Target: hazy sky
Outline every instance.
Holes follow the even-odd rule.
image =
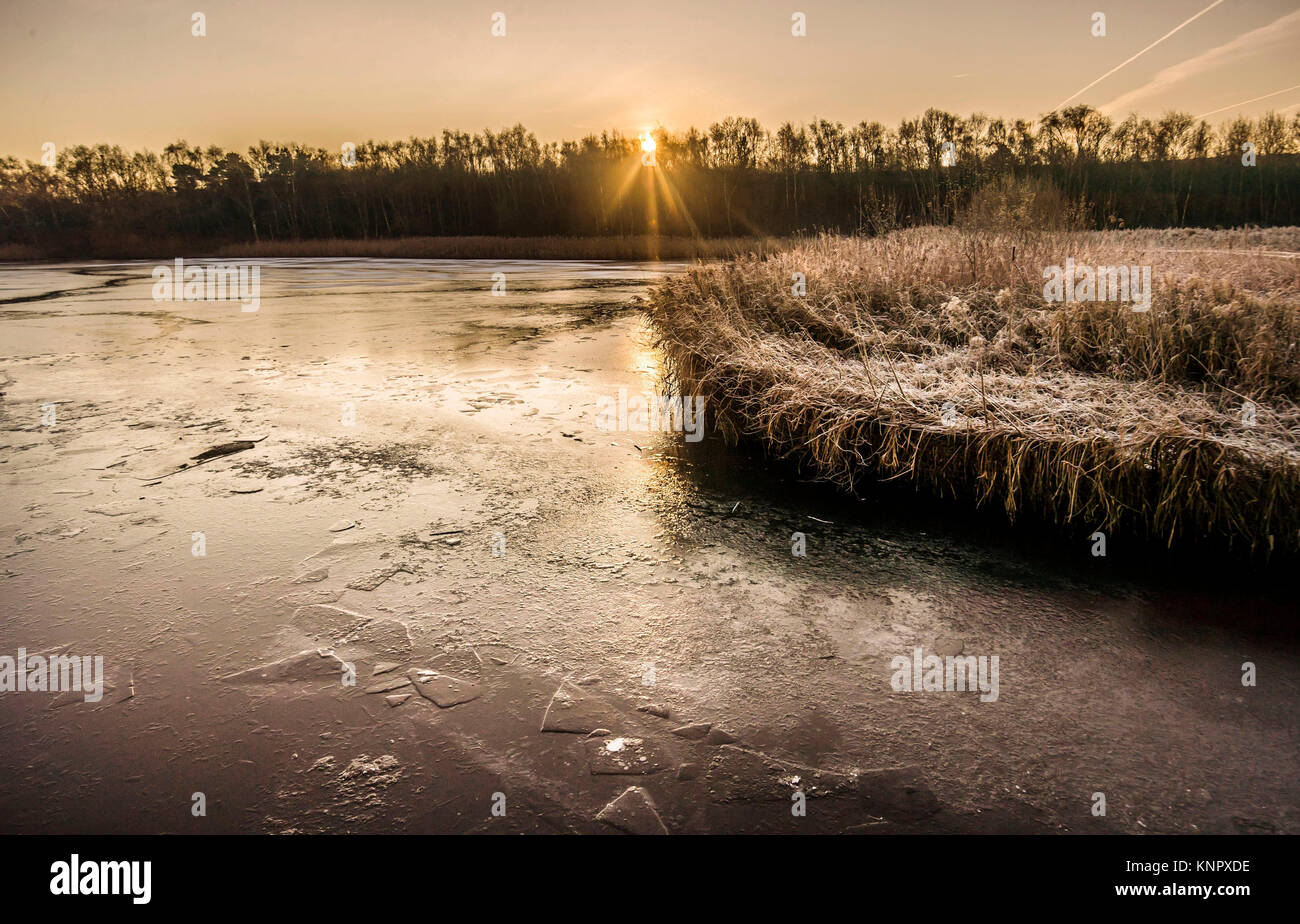
[[[260,139],[297,141],[333,148],[344,142],[434,134],[445,127],[474,131],[522,122],[546,141],[610,128],[632,133],[659,124],[675,130],[735,115],[754,116],[771,128],[785,119],[879,120],[891,124],[931,107],[1030,119],[1044,113],[1210,5],[1214,0],[738,0],[422,0],[264,0],[113,2],[86,0],[0,0],[0,151],[36,161],[45,140],[61,146],[102,141],[157,149],[177,138],[241,149]],[[1197,115],[1230,106],[1210,121],[1300,106],[1300,3],[1295,0],[1220,0],[1219,4],[1076,99],[1120,114],[1181,109]],[[1107,13],[1107,37],[1091,35],[1093,11]],[[806,13],[807,37],[791,36],[791,15]],[[191,36],[191,14],[205,13],[207,37]],[[492,15],[506,13],[506,37],[491,36]],[[1289,87],[1265,100],[1236,105]]]

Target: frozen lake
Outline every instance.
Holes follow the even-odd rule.
[[[1181,572],[1121,549],[1100,561],[1085,540],[1040,539],[896,493],[866,502],[843,497],[724,447],[710,432],[697,444],[677,432],[601,429],[597,410],[620,395],[654,395],[663,371],[637,302],[670,266],[552,261],[262,260],[258,311],[230,301],[155,302],[150,263],[0,267],[0,604],[0,656],[51,652],[104,658],[103,700],[46,691],[0,692],[0,829],[7,832],[600,831],[602,807],[636,785],[669,831],[1295,832],[1300,829],[1294,588],[1232,562]],[[895,657],[999,658],[997,694],[895,689]],[[1241,685],[1245,661],[1257,665],[1257,686]],[[795,793],[807,795],[807,815],[791,814]],[[643,806],[623,826],[648,823]]]

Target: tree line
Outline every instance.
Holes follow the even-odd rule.
[[[108,251],[137,242],[232,243],[306,239],[481,235],[780,235],[813,230],[867,231],[908,224],[950,221],[974,190],[1007,175],[1049,180],[1073,201],[1085,201],[1094,227],[1235,226],[1245,224],[1300,224],[1300,113],[1289,120],[1276,113],[1214,125],[1173,111],[1155,120],[1132,115],[1118,122],[1083,104],[1031,120],[962,116],[934,109],[892,127],[864,121],[852,126],[822,119],[769,131],[753,118],[727,118],[702,130],[652,131],[653,154],[643,138],[610,131],[573,141],[541,142],[522,126],[476,134],[445,130],[439,135],[392,142],[368,141],[340,151],[262,141],[242,153],[177,141],[160,152],[130,152],[105,144],[63,148],[46,164],[0,157],[0,244],[28,245],[53,254]]]

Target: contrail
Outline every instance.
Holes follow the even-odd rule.
[[[1127,65],[1211,10],[1221,4],[1224,0],[1216,0],[1214,2],[1132,56],[1058,104],[1053,111],[1058,110],[1066,104]]]
[[[1231,109],[1242,106],[1262,100],[1294,90],[1300,89],[1300,84],[1287,88],[1224,107],[1204,113],[1195,117],[1197,119],[1201,119],[1207,116],[1212,115]]]

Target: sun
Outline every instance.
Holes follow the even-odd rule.
[[[655,141],[649,132],[644,132],[641,136],[641,150],[648,153],[655,151],[657,146]]]

